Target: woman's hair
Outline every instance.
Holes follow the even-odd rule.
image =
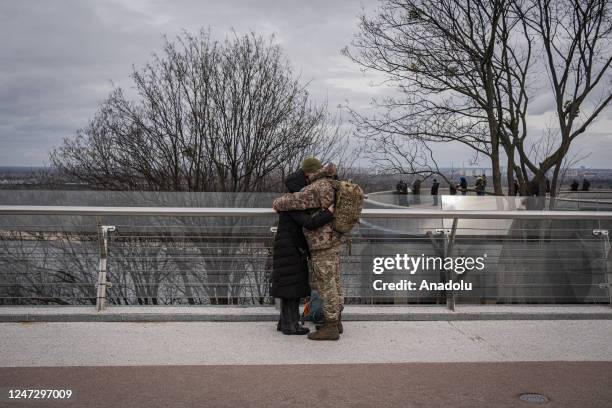
[[[300,169],[288,175],[285,180],[285,184],[287,188],[290,193],[297,192],[299,191],[307,185],[307,181],[304,171]]]

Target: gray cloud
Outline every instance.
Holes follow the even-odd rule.
[[[163,33],[171,38],[185,30],[193,32],[208,27],[216,38],[222,39],[233,29],[240,33],[250,30],[264,34],[273,34],[305,82],[310,80],[310,91],[314,98],[320,101],[328,98],[330,107],[349,101],[353,108],[368,109],[368,100],[394,92],[388,88],[373,88],[368,85],[379,78],[361,73],[357,67],[340,54],[340,49],[349,43],[357,28],[357,18],[362,6],[369,10],[376,8],[376,0],[311,1],[293,2],[278,0],[236,0],[224,2],[209,0],[129,0],[53,0],[6,1],[0,3],[0,165],[39,165],[46,161],[50,149],[85,125],[112,87],[111,82],[127,88],[131,86],[129,76],[132,65],[141,66],[161,47]],[[592,137],[590,144],[598,152],[597,159],[589,158],[589,164],[600,167],[607,166],[612,147],[609,137]],[[530,111],[535,129],[543,128],[551,107],[548,97],[535,98]],[[439,155],[441,164],[461,163],[471,155],[466,149],[441,145]],[[604,113],[594,132],[605,132],[612,121],[609,111]]]
[[[260,1],[236,1],[228,2],[206,1],[98,1],[68,0],[52,1],[2,1],[0,7],[0,165],[36,165],[44,162],[50,149],[85,125],[95,112],[97,105],[111,90],[111,82],[129,88],[131,65],[142,66],[162,44],[162,34],[172,38],[184,31],[196,32],[202,28],[209,28],[216,38],[224,38],[232,28],[239,32],[254,31],[264,34],[274,34],[304,81],[311,81],[310,91],[318,101],[328,97],[332,106],[341,103],[350,95],[351,99],[368,98],[367,93],[359,90],[367,87],[367,81],[353,83],[352,89],[336,88],[334,81],[327,81],[335,67],[345,64],[338,51],[349,42],[356,25],[356,16],[360,10],[360,3],[353,1],[326,2],[321,0],[306,2]],[[353,72],[343,72],[343,78],[354,81],[362,76],[355,66]]]

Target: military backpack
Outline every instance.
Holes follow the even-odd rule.
[[[350,232],[356,223],[358,223],[363,208],[364,194],[360,186],[353,182],[341,180],[332,180],[331,183],[335,191],[335,198],[333,220],[333,226],[334,230],[343,234]]]

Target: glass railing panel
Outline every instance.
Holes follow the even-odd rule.
[[[198,305],[221,304],[259,305],[273,303],[269,291],[274,232],[277,216],[271,213],[254,215],[178,217],[174,216],[66,216],[46,215],[20,216],[0,215],[0,304],[94,304],[100,253],[100,225],[115,226],[108,240],[108,280],[113,284],[106,293],[109,305],[167,304]],[[433,205],[428,208],[400,208],[405,213],[382,217],[364,216],[351,235],[351,245],[344,247],[341,264],[347,303],[368,304],[444,304],[450,291],[420,286],[421,282],[444,285],[450,279],[470,284],[472,289],[458,289],[454,293],[458,303],[521,303],[608,303],[609,257],[610,247],[609,238],[595,231],[610,231],[612,223],[593,217],[581,220],[547,219],[545,210],[540,220],[494,219],[445,219],[439,216],[415,217],[416,212],[439,209]],[[231,196],[223,194],[166,193],[140,198],[137,194],[104,196],[116,205],[158,207],[268,207],[276,194]],[[379,259],[398,258],[483,258],[483,268],[459,274],[445,267],[416,268],[414,273],[398,267],[386,268],[381,274],[375,271]],[[447,210],[526,210],[542,203],[511,197],[441,196],[440,204]],[[54,192],[44,199],[56,198],[52,203],[45,203],[31,191],[17,197],[0,194],[3,204],[105,205],[98,193]],[[382,283],[396,283],[410,279],[418,284],[419,290],[379,289]],[[385,209],[381,204],[368,202],[366,208]]]

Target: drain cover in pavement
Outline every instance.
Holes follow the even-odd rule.
[[[548,402],[549,400],[547,397],[541,394],[533,393],[527,393],[519,395],[520,400],[530,403],[537,404],[543,404]]]

